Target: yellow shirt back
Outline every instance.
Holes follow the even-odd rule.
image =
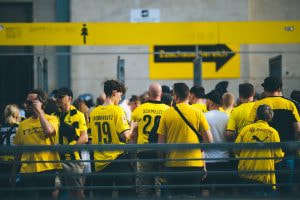
[[[92,144],[98,144],[102,145],[109,144],[125,144],[120,141],[120,134],[126,130],[130,128],[124,112],[121,107],[115,105],[111,105],[101,106],[94,108],[90,115],[90,125],[92,137]],[[115,160],[119,155],[124,152],[121,150],[114,151],[94,151],[94,160]],[[110,162],[95,162],[95,171],[99,171],[106,167]]]
[[[247,124],[248,118],[253,106],[254,106],[254,102],[247,102],[249,103],[244,103],[234,108],[231,113],[229,119],[227,127],[227,130],[234,131],[236,131],[238,135]]]
[[[19,145],[53,145],[51,141],[50,142],[50,137],[46,137],[41,126],[39,119],[35,119],[31,117],[21,122],[18,129],[14,139],[14,144]],[[20,173],[32,173],[50,170],[57,169],[61,169],[61,163],[50,163],[44,162],[46,163],[22,163]],[[47,161],[60,160],[57,152],[46,151],[48,152],[25,152],[22,154],[21,161]],[[54,128],[57,134],[58,130],[58,122],[57,118],[53,116],[45,115],[47,120]],[[52,137],[51,140],[55,140]]]
[[[208,111],[206,105],[207,104],[198,103],[196,104],[192,104],[192,106],[194,106],[199,109],[203,112],[204,112],[204,113]]]
[[[152,133],[152,129],[156,127],[158,128],[161,116],[161,115],[170,107],[158,101],[149,101],[137,107],[132,114],[131,119],[131,121],[135,121],[139,122],[138,125],[138,133],[137,144],[144,144],[149,143],[149,134]]]
[[[278,131],[280,138],[281,142],[290,141],[294,141],[295,139],[295,132],[293,123],[298,122],[300,122],[300,117],[295,104],[290,100],[280,96],[273,96],[271,97],[267,97],[263,99],[256,102],[255,103],[249,115],[249,117],[248,124],[252,123],[255,121],[256,117],[256,113],[257,109],[260,105],[265,104],[271,107],[274,112],[274,114],[273,118],[271,122],[269,122],[270,126],[274,128]],[[288,154],[293,153],[289,151],[288,151],[284,151]]]
[[[274,157],[278,157],[280,158],[284,156],[284,154],[280,148],[278,149],[264,149],[262,150],[248,149],[236,151],[237,156],[243,158],[261,158],[265,157],[270,159],[259,160],[255,159],[251,160],[239,160],[238,171],[275,171],[275,163],[280,161],[281,159],[274,160]],[[258,122],[247,126],[241,131],[236,140],[235,143],[254,143],[281,142],[277,131],[273,128],[269,126],[267,122],[262,121],[258,121]],[[255,173],[251,174],[241,173],[240,177],[257,181],[267,184],[276,184],[276,180],[275,173]],[[275,185],[273,188],[276,189]]]
[[[175,143],[186,143],[195,144],[199,143],[198,137],[196,135],[183,120],[177,112],[172,106],[162,115],[158,130],[158,134],[165,135],[166,139],[166,143],[170,144]],[[193,126],[201,133],[204,131],[209,130],[209,126],[203,112],[193,106],[184,103],[180,103],[176,105],[178,108],[191,124]],[[166,155],[167,159],[202,159],[202,153],[200,149],[188,149],[186,150],[176,150],[168,151]],[[169,161],[164,164],[168,167],[203,167],[203,160],[188,160],[186,161]]]

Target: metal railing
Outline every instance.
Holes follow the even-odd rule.
[[[58,145],[46,146],[39,146],[35,145],[27,146],[0,146],[0,155],[15,154],[26,152],[55,151],[60,153],[86,150],[91,152],[96,151],[100,151],[123,150],[132,154],[138,151],[156,151],[165,152],[171,150],[199,149],[204,150],[220,149],[230,151],[246,149],[274,149],[283,148],[281,149],[295,152],[300,151],[300,142],[282,142],[280,143],[242,143],[238,144],[232,143],[208,144],[146,144],[140,145],[136,144],[116,145],[109,144],[107,145],[70,145],[62,146]],[[222,170],[204,171],[182,171],[178,172],[162,170],[158,170],[147,172],[136,171],[134,168],[130,171],[126,172],[112,172],[108,173],[96,172],[77,174],[70,174],[73,176],[84,176],[88,179],[108,177],[130,177],[133,179],[144,177],[153,177],[166,178],[174,176],[183,177],[190,175],[224,176],[228,175],[236,177],[243,174],[267,174],[272,173],[289,176],[299,176],[300,172],[300,168],[281,170],[272,170],[268,171],[264,170],[258,171],[245,170],[243,171],[234,169],[227,171]],[[251,187],[263,187],[263,185],[258,183],[242,183],[238,182],[222,184],[209,184],[205,183],[193,184],[172,185],[166,183],[158,185],[139,185],[135,184],[129,185],[117,185],[103,186],[88,184],[83,187],[71,186],[61,186],[59,190],[82,189],[91,191],[102,189],[109,189],[116,190],[131,189],[135,190],[139,188],[154,189],[162,191],[174,188],[196,188],[207,189],[215,188],[216,192],[220,188],[228,188],[235,189]],[[39,162],[71,162],[95,163],[100,162],[131,163],[132,166],[135,166],[137,162],[151,162],[160,165],[167,161],[185,161],[190,159],[177,159],[155,158],[140,159],[134,156],[127,159],[105,160],[88,160],[62,161],[58,160],[44,161]],[[54,190],[55,186],[51,187],[28,187],[24,188],[20,187],[12,187],[0,188],[0,192],[6,191],[11,192],[43,190]],[[274,186],[278,187],[285,186],[296,188],[296,192],[290,193],[288,198],[295,198],[299,197],[300,181],[295,179],[293,182],[271,184],[268,186]],[[280,158],[261,157],[257,158],[241,158],[231,157],[226,160],[235,162],[242,160],[254,160],[287,159],[286,157]],[[231,192],[221,197],[228,198],[250,198],[241,192],[236,196]],[[0,161],[0,164],[8,164],[33,163],[38,161]],[[224,160],[224,158],[212,159],[204,158],[191,159],[193,160]],[[11,175],[8,174],[1,174],[0,179],[7,178]],[[30,174],[30,176],[49,176],[46,174]],[[161,194],[150,198],[164,198]],[[299,157],[295,156],[294,161],[299,163]],[[95,198],[92,191],[89,196],[89,198]],[[271,198],[282,198],[282,196],[278,195]],[[196,198],[201,198],[201,196],[197,196]],[[133,198],[139,196],[133,196]]]

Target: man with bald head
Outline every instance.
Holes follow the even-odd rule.
[[[148,93],[149,97],[147,102],[137,107],[132,114],[131,121],[135,121],[138,122],[138,130],[133,140],[133,143],[142,144],[157,143],[158,134],[156,133],[158,128],[161,116],[169,107],[161,102],[162,90],[160,83],[152,83],[149,87]],[[150,172],[157,171],[157,163],[153,162],[144,162],[143,159],[152,159],[156,158],[156,151],[138,151],[137,156],[140,160],[137,164],[137,172]],[[142,187],[143,185],[154,185],[154,181],[155,181],[153,177],[147,177],[137,177],[137,186],[142,186],[137,188],[137,192],[140,197],[153,197],[155,194],[155,189]]]

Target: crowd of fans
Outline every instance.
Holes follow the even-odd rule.
[[[128,99],[121,100],[127,88],[117,80],[109,80],[104,83],[104,93],[99,96],[94,106],[92,94],[84,94],[73,100],[73,93],[69,88],[63,87],[53,91],[49,97],[40,89],[33,90],[28,93],[25,103],[25,116],[21,116],[17,105],[13,104],[7,105],[4,112],[4,122],[0,127],[1,145],[68,145],[91,144],[97,145],[114,144],[145,144],[154,143],[165,144],[183,143],[187,144],[210,143],[264,143],[300,141],[300,104],[299,91],[294,90],[289,98],[282,97],[282,81],[274,77],[267,77],[262,84],[264,91],[260,99],[255,98],[255,89],[251,83],[243,83],[239,85],[239,97],[235,98],[233,94],[227,91],[228,82],[224,81],[217,84],[214,90],[206,93],[202,86],[196,85],[190,88],[184,83],[175,83],[172,88],[155,83],[150,84],[148,91],[141,95],[133,95]],[[155,150],[139,150],[135,152],[127,152],[122,150],[102,151],[42,152],[0,153],[0,197],[17,196],[31,198],[70,198],[83,199],[91,195],[103,198],[110,198],[117,193],[119,197],[145,197],[151,198],[161,196],[192,196],[234,195],[238,194],[273,197],[277,195],[299,195],[299,162],[300,152],[278,148],[274,149],[244,149],[231,151],[222,149],[191,149],[159,151]],[[160,175],[143,176],[139,174],[158,171],[172,173],[168,176]],[[137,172],[137,176],[123,176],[112,173]],[[134,186],[116,190],[107,186]],[[4,189],[19,188],[26,188],[16,193]],[[229,186],[233,184],[248,184],[247,187]],[[170,185],[175,187],[160,189],[159,185]],[[38,188],[45,187],[49,189],[25,190],[33,187]],[[92,171],[96,176],[84,176]],[[165,159],[165,162],[153,162],[158,159]],[[95,162],[81,162],[81,160],[92,160]],[[185,187],[198,184],[200,187]],[[92,189],[83,189],[90,185]],[[125,161],[132,159],[138,162]],[[285,170],[289,173],[279,173]]]

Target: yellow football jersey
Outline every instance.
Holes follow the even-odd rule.
[[[158,130],[158,134],[165,135],[166,139],[166,143],[170,144],[175,143],[188,143],[195,144],[199,143],[198,137],[184,121],[173,107],[171,107],[162,115]],[[205,117],[204,113],[195,107],[184,103],[180,103],[176,105],[178,108],[190,123],[193,126],[201,133],[210,129],[207,121]],[[168,159],[202,159],[202,153],[200,149],[188,149],[186,150],[172,150],[167,152],[166,157]],[[186,161],[169,161],[164,164],[168,167],[203,167],[203,160],[188,160]]]
[[[94,108],[90,115],[90,125],[92,137],[92,144],[99,144],[103,145],[108,144],[125,144],[120,141],[120,134],[126,130],[130,128],[124,112],[121,107],[115,105],[111,105],[101,106]],[[121,150],[114,151],[94,151],[94,160],[103,160],[101,161],[110,160],[115,160],[119,155],[124,152]],[[110,162],[95,162],[95,171],[99,171],[106,167]]]
[[[274,156],[280,158],[284,156],[284,154],[280,148],[278,149],[266,149],[262,150],[248,149],[236,151],[237,156],[243,158],[261,158],[265,157],[271,159],[256,160],[258,159],[248,160],[239,160],[238,169],[240,171],[274,171],[275,167],[275,163],[280,161],[281,159],[274,160]],[[259,120],[258,122],[244,127],[236,139],[235,143],[260,143],[281,142],[277,131],[273,128],[269,126],[267,122]],[[249,179],[257,181],[268,184],[276,184],[276,180],[275,173],[252,173],[254,174],[248,173],[241,173],[240,177]]]
[[[278,131],[280,138],[281,142],[290,141],[294,141],[295,139],[295,133],[293,123],[298,122],[300,122],[300,117],[294,102],[290,101],[290,100],[283,97],[277,96],[273,96],[275,97],[267,97],[263,99],[256,102],[255,103],[249,115],[248,125],[254,122],[256,118],[256,111],[259,106],[263,104],[265,104],[271,107],[274,112],[274,114],[273,118],[271,122],[269,122],[270,126],[274,128]],[[286,153],[288,152],[287,150]]]
[[[203,112],[204,112],[204,113],[208,111],[206,105],[207,104],[198,103],[196,104],[192,104],[192,106],[194,106],[198,108]]]
[[[231,113],[229,119],[227,127],[227,130],[234,131],[236,131],[237,134],[239,134],[243,128],[247,125],[248,118],[253,106],[254,106],[254,102],[247,102],[249,103],[244,103],[234,108]]]
[[[76,134],[79,138],[80,136],[80,132],[82,131],[86,131],[87,129],[86,121],[83,113],[76,109],[75,107],[71,105],[70,109],[67,113],[64,119],[64,121],[66,124],[74,126],[76,131]],[[70,140],[66,137],[61,135],[61,133],[57,134],[56,135],[55,140],[57,144],[70,145],[74,145],[78,142],[74,140],[68,141]],[[79,160],[80,158],[79,154],[77,151],[69,154],[67,154],[67,153],[61,156],[62,157],[63,156],[65,160]],[[56,115],[58,118],[60,117]]]
[[[226,116],[230,116],[231,112],[232,112],[233,108],[229,108],[225,110],[224,109],[223,107],[219,107],[219,111],[224,112],[226,114],[228,115]]]
[[[137,107],[132,114],[131,118],[131,122],[132,121],[140,122],[138,124],[138,133],[137,144],[144,144],[149,143],[149,134],[153,134],[153,131],[156,127],[156,131],[157,129],[160,121],[161,115],[170,107],[158,101],[149,101]]]
[[[41,126],[39,119],[35,119],[31,117],[26,119],[20,123],[16,134],[14,140],[14,144],[19,145],[53,145],[54,138],[46,137]],[[50,170],[57,169],[61,169],[61,163],[42,163],[36,162],[38,163],[22,163],[20,173],[32,173]],[[60,160],[57,152],[46,151],[48,152],[25,152],[22,154],[21,161],[49,161]],[[53,116],[45,115],[45,117],[54,128],[57,134],[58,130],[58,122],[57,118]]]

